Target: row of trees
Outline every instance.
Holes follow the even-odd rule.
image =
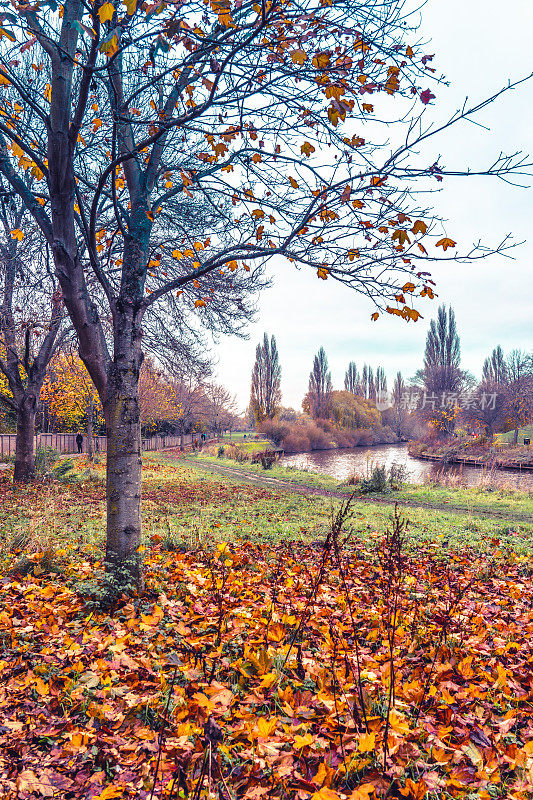
[[[436,429],[447,434],[453,433],[458,416],[470,426],[482,429],[491,437],[497,431],[514,429],[514,442],[518,440],[518,429],[533,417],[533,353],[517,349],[512,350],[506,357],[500,345],[496,346],[483,363],[481,379],[478,383],[468,371],[461,368],[460,340],[453,308],[440,305],[436,320],[431,321],[426,341],[423,368],[416,374],[415,381],[432,399],[434,407],[426,410],[426,415]]]
[[[355,428],[384,423],[400,438],[421,433],[425,422],[442,434],[453,434],[458,418],[471,430],[483,430],[491,437],[497,431],[514,429],[516,443],[519,428],[533,417],[533,355],[515,348],[506,358],[500,345],[484,361],[480,382],[461,366],[460,340],[453,308],[440,305],[436,318],[430,321],[425,347],[423,367],[407,383],[400,371],[396,374],[391,393],[387,392],[387,379],[383,367],[379,366],[375,371],[365,363],[360,371],[352,360],[345,373],[344,392],[334,390],[326,352],[322,346],[314,357],[307,393],[302,404],[305,412],[315,420],[332,420],[340,427]],[[256,425],[275,418],[281,411],[280,367],[275,338],[265,335],[263,343],[258,345],[252,377],[251,407]],[[376,403],[382,415],[371,415]]]
[[[376,401],[377,397],[384,395],[387,391],[387,379],[384,368],[380,366],[377,367],[375,375],[372,367],[364,364],[360,374],[355,362],[351,361],[345,374],[344,385],[345,390],[357,395],[371,400]]]
[[[340,427],[353,429],[370,427],[381,423],[380,415],[375,406],[377,385],[380,391],[386,391],[386,377],[382,367],[377,368],[375,383],[372,369],[365,365],[363,369],[364,380],[360,380],[355,364],[350,362],[345,383],[352,386],[343,392],[334,391],[325,349],[321,347],[315,357],[309,379],[309,389],[302,404],[305,413],[316,420],[330,420]],[[270,431],[275,429],[266,423],[275,419],[288,423],[297,421],[297,415],[281,407],[281,370],[275,337],[264,334],[263,342],[257,345],[255,362],[252,371],[250,409],[253,424]],[[353,382],[349,384],[349,377]]]
[[[139,401],[142,432],[145,437],[155,434],[186,434],[194,432],[232,430],[237,424],[235,398],[223,387],[210,380],[194,381],[191,376],[173,378],[150,358],[146,358],[142,364],[139,382]],[[47,369],[36,407],[37,427],[43,431],[74,431],[85,430],[88,438],[90,455],[93,433],[105,434],[105,422],[99,396],[82,361],[73,347],[63,347],[54,354]],[[9,384],[5,381],[1,389],[0,399],[7,411],[5,418],[6,427],[10,428],[9,421],[17,416],[11,413],[15,401],[10,393]],[[30,470],[34,457],[33,439],[28,444],[28,456],[26,465]],[[19,437],[22,429],[19,425],[17,432]],[[15,460],[16,469],[22,466]]]

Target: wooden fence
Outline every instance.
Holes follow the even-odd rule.
[[[76,433],[38,433],[35,438],[35,447],[50,447],[62,454],[74,454],[78,452],[76,441]],[[191,445],[193,441],[193,434],[189,434],[182,436],[169,436],[157,435],[150,437],[142,437],[142,450],[147,451],[156,451],[168,448]],[[0,459],[15,454],[16,434],[0,434]],[[107,448],[107,440],[105,436],[93,437],[93,448],[95,452],[105,452]],[[86,453],[88,449],[88,443],[87,436],[82,432],[83,437],[82,452]]]

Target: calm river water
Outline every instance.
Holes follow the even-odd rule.
[[[361,447],[318,451],[284,456],[280,463],[284,466],[291,466],[330,475],[342,481],[355,474],[365,474],[371,470],[371,463],[389,466],[395,463],[404,465],[408,471],[408,481],[412,483],[422,483],[437,473],[442,473],[443,467],[432,462],[423,461],[412,458],[407,451],[407,444],[377,446],[369,448]],[[494,470],[490,472],[484,469],[453,465],[448,467],[440,480],[446,482],[446,475],[450,476],[450,482],[454,482],[459,478],[460,482],[470,486],[489,485],[525,490],[533,490],[533,472],[522,473],[512,470]]]

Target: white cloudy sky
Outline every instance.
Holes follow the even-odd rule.
[[[384,366],[390,382],[398,368],[409,378],[421,364],[426,331],[437,304],[425,303],[423,320],[408,324],[387,314],[372,324],[369,318],[373,309],[367,300],[333,281],[318,281],[316,275],[280,260],[269,265],[274,285],[260,296],[257,320],[249,326],[249,339],[223,338],[216,347],[218,380],[236,394],[240,411],[247,406],[256,345],[265,331],[276,335],[282,368],[283,405],[299,408],[305,392],[314,354],[322,344],[327,352],[335,388],[343,388],[344,373],[350,360]],[[509,232],[524,245],[515,249],[513,261],[499,256],[469,265],[441,264],[431,268],[436,281],[439,300],[454,305],[461,338],[463,365],[479,376],[483,359],[497,343],[505,349],[533,347],[532,280],[533,246],[533,190],[512,187],[494,178],[448,178],[442,191],[434,199],[434,208],[449,221],[445,229],[464,249],[479,240],[494,246]],[[424,52],[435,53],[435,65],[448,79],[451,86],[432,88],[438,98],[427,113],[442,121],[468,98],[482,99],[507,83],[533,71],[530,40],[533,27],[533,5],[530,0],[507,0],[505,6],[495,0],[429,0],[423,12],[423,34],[432,42]],[[499,152],[525,151],[533,155],[533,79],[483,111],[478,118],[490,131],[466,123],[430,145],[448,168],[488,165]]]

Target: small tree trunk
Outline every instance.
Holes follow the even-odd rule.
[[[517,445],[518,441],[518,426],[517,424],[514,430],[514,444]]]
[[[33,398],[26,398],[19,408],[17,416],[17,428],[15,458],[14,477],[13,479],[15,483],[27,483],[33,480],[35,476],[35,414]]]
[[[132,352],[133,347],[124,337],[120,344],[121,358],[111,366],[108,382],[105,409],[107,428],[107,523],[106,570],[110,583],[110,592],[115,595],[142,588],[142,577],[141,560],[138,551],[141,539],[141,435],[138,388],[141,355]]]
[[[87,447],[88,458],[91,463],[94,457],[93,448],[93,400],[92,396],[88,406],[87,413],[87,424],[86,433],[88,442]]]

